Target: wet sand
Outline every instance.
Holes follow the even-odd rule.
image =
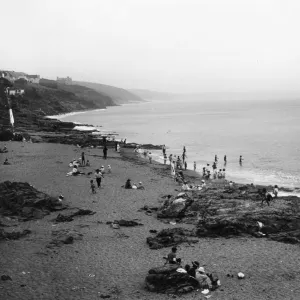
[[[144,289],[144,278],[150,268],[164,263],[162,257],[168,253],[169,249],[150,250],[146,243],[146,237],[150,236],[149,229],[159,230],[173,226],[161,222],[155,218],[138,211],[144,205],[157,206],[163,195],[174,194],[179,187],[171,178],[168,167],[154,163],[150,165],[147,160],[137,159],[131,149],[125,149],[125,156],[121,156],[112,149],[108,150],[108,160],[102,159],[102,149],[80,149],[74,146],[56,144],[7,142],[9,153],[0,155],[0,182],[7,180],[28,182],[36,188],[53,196],[64,195],[66,203],[71,207],[90,209],[96,212],[93,216],[76,217],[73,222],[56,224],[52,221],[58,213],[53,213],[40,220],[19,223],[12,220],[8,221],[17,229],[30,229],[33,233],[16,241],[1,241],[0,246],[0,275],[6,274],[12,277],[12,281],[0,281],[0,300],[63,299],[101,299],[100,295],[110,295],[110,299],[171,299],[171,296],[151,293]],[[222,284],[219,290],[212,293],[212,299],[300,299],[300,245],[290,245],[263,239],[247,238],[215,239],[199,239],[199,243],[190,246],[183,244],[178,247],[178,256],[182,258],[184,264],[197,260],[209,271],[217,271]],[[88,176],[66,177],[69,162],[74,158],[78,158],[83,150],[91,163],[91,168],[81,168],[85,173],[102,166],[112,165],[112,174],[107,174],[103,180],[103,186],[95,195],[91,194]],[[70,230],[83,236],[72,244],[50,249],[45,246],[51,241],[53,231]],[[137,219],[143,226],[114,229],[104,223],[119,219]],[[134,182],[143,181],[146,190],[125,190],[122,186],[128,177]],[[179,297],[183,299],[207,299],[199,292],[195,292]],[[243,280],[227,277],[227,273],[234,274],[241,271],[247,277]],[[7,156],[12,165],[7,166],[1,165]],[[0,148],[5,144],[0,142]]]

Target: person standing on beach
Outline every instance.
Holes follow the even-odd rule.
[[[107,159],[107,155],[108,147],[107,149],[106,145],[104,145],[103,152],[103,158],[106,159]]]
[[[99,169],[96,169],[96,171],[95,176],[98,188],[101,188],[101,180],[103,177],[103,176]]]
[[[115,143],[115,151],[117,151],[117,147],[118,143],[116,141]]]
[[[217,163],[218,159],[217,155],[215,155],[215,163]]]
[[[187,170],[187,162],[185,160],[184,165],[185,170]]]
[[[170,165],[171,165],[173,158],[172,154],[170,154],[169,157]]]
[[[164,154],[164,165],[166,165],[167,160],[167,156],[165,152]]]
[[[94,184],[93,180],[90,180],[91,188],[92,193],[95,194],[96,192],[95,188],[96,188],[95,184]]]
[[[227,162],[227,157],[228,156],[224,155],[224,162],[225,166]]]
[[[186,153],[186,149],[184,145],[183,150],[184,155]]]
[[[242,162],[243,160],[242,155],[240,155],[239,159],[239,163],[241,167],[242,166]]]
[[[83,151],[81,155],[81,160],[82,166],[85,166],[86,162],[85,161],[85,154]]]
[[[118,142],[117,144],[117,151],[119,154],[120,150],[120,146]]]
[[[171,167],[171,176],[174,177],[174,181],[175,179],[176,172],[175,169],[175,162],[171,161],[170,165]]]
[[[164,145],[163,144],[162,149],[163,155],[167,154],[166,153],[166,146]]]
[[[150,164],[152,164],[152,155],[150,151],[148,154],[148,156]]]
[[[194,171],[196,171],[196,161],[194,161]]]

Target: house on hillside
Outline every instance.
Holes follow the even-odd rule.
[[[26,76],[28,81],[28,82],[33,83],[39,84],[40,79],[40,75],[28,75]]]
[[[0,71],[0,75],[1,77],[6,79],[13,83],[14,82],[16,78],[10,73],[12,72],[6,71]]]
[[[72,78],[68,77],[64,78],[57,77],[57,83],[59,84],[68,85],[72,85]]]
[[[25,90],[23,89],[19,89],[11,88],[9,89],[8,90],[8,95],[11,96],[21,96],[25,94]]]

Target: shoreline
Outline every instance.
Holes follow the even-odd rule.
[[[76,122],[71,122],[77,125],[72,129],[82,132],[90,132],[95,135],[99,136],[104,135],[108,133],[108,135],[115,136],[120,135],[116,132],[111,131],[108,129],[104,129],[100,125],[101,129],[97,128],[98,127],[94,125],[84,124],[80,124]],[[291,185],[287,185],[277,184],[286,195],[286,196],[290,195],[300,197],[300,187]],[[240,176],[234,176],[227,174],[228,180],[231,180],[240,184],[245,184],[245,182],[251,183],[251,179],[247,180],[243,176],[239,177]],[[104,109],[100,109],[84,111],[73,112],[65,114],[59,115],[57,116],[62,116],[58,120],[62,119],[65,117],[81,114],[88,112],[106,110],[109,108]],[[152,159],[162,164],[163,162],[159,154],[159,146],[154,146],[155,151],[158,155],[157,156]],[[269,186],[273,184],[270,182],[267,183],[263,182],[258,182],[254,185]],[[129,143],[133,145],[139,145],[143,146],[144,145],[134,141]],[[201,173],[202,172],[198,171],[199,176],[201,177]],[[53,120],[56,116],[50,116]],[[116,141],[120,142],[120,139],[116,139]],[[148,149],[154,149],[152,147]],[[60,121],[63,122],[65,121]],[[191,170],[193,169],[188,169]]]

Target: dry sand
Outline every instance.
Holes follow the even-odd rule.
[[[155,164],[149,165],[146,161],[123,158],[112,149],[109,149],[107,160],[102,160],[102,149],[85,149],[86,157],[90,160],[92,167],[84,169],[87,172],[101,166],[111,164],[113,173],[104,177],[102,189],[92,196],[89,187],[89,180],[87,176],[68,177],[64,176],[69,170],[68,163],[74,158],[79,158],[81,150],[74,146],[54,144],[35,144],[11,142],[6,144],[10,152],[6,154],[0,154],[0,181],[8,180],[28,182],[38,189],[54,196],[63,194],[67,203],[72,207],[86,208],[97,212],[93,215],[78,217],[72,222],[55,224],[52,220],[59,213],[53,213],[41,220],[22,223],[16,223],[16,229],[30,229],[33,233],[17,241],[5,241],[0,243],[0,275],[6,274],[12,277],[12,281],[0,281],[0,300],[21,300],[101,299],[99,295],[111,295],[111,299],[171,299],[172,296],[149,293],[144,288],[144,279],[149,268],[163,264],[162,257],[168,253],[170,249],[150,250],[146,243],[146,237],[150,235],[149,230],[154,229],[158,230],[173,226],[162,222],[137,210],[146,204],[156,206],[162,195],[177,193],[173,190],[179,187],[164,170],[166,166]],[[200,239],[198,243],[191,246],[179,245],[178,256],[182,258],[184,264],[196,259],[209,271],[216,271],[219,275],[222,285],[220,289],[212,293],[211,299],[300,299],[300,249],[298,245],[290,245],[262,239],[248,238],[240,238],[228,239],[219,238],[215,239]],[[52,239],[51,232],[66,229],[84,235],[72,244],[50,249],[45,247]],[[117,229],[113,229],[104,222],[120,219],[138,219],[144,226]],[[143,181],[146,190],[126,190],[121,187],[129,177],[134,182]],[[183,299],[207,299],[199,292],[195,292],[179,297]],[[234,274],[240,271],[246,274],[246,278],[242,280],[227,277],[228,272]],[[12,165],[8,166],[1,165],[7,156]],[[0,143],[1,148],[5,143]]]

